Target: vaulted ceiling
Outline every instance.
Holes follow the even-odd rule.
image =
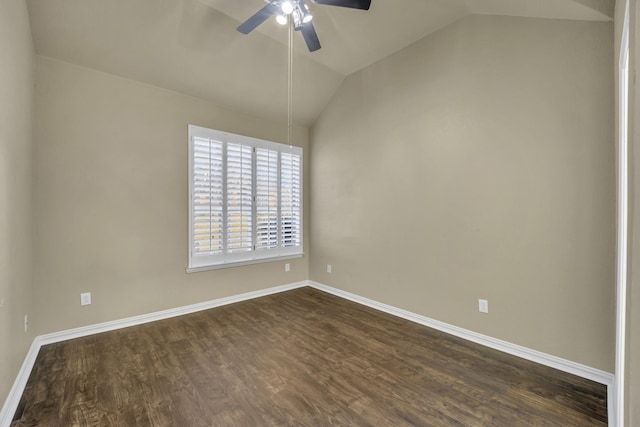
[[[287,29],[270,19],[247,36],[235,31],[238,25],[265,5],[264,0],[27,0],[36,52],[41,55],[125,77],[208,100],[251,115],[286,122],[287,100]],[[372,0],[371,10],[365,11],[310,4],[322,49],[310,54],[299,34],[294,34],[294,120],[301,125],[311,125],[334,94],[344,77],[470,14],[490,14],[541,18],[608,21],[613,18],[614,0]]]

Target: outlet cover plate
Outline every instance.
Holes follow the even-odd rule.
[[[480,299],[478,300],[479,304],[479,311],[482,313],[488,313],[489,310],[488,305],[488,300]]]
[[[81,299],[81,304],[82,306],[91,304],[91,293],[89,292],[87,293],[81,293],[80,297]]]

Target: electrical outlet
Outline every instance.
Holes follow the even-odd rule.
[[[488,300],[480,299],[478,300],[479,304],[479,311],[482,313],[488,313],[489,311],[488,304]]]
[[[327,273],[332,273],[332,268],[331,264],[327,264]]]
[[[91,293],[89,292],[87,293],[81,293],[80,298],[82,307],[83,306],[92,304],[91,303]]]
[[[287,263],[285,265],[285,272],[289,272],[290,270],[290,265],[291,264]]]
[[[29,321],[28,320],[28,315],[25,315],[24,318],[24,332],[27,332],[28,328]]]

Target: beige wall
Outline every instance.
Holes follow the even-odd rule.
[[[484,16],[470,16],[369,67],[348,77],[311,131],[311,279],[467,329],[611,372],[614,368],[615,330],[615,184],[613,24]],[[489,299],[490,315],[478,314],[478,298]],[[332,264],[333,274],[325,273],[327,263]]]
[[[18,0],[2,0],[0,4],[0,406],[6,397],[33,338],[33,334],[24,332],[23,320],[26,313],[32,315],[33,277],[31,194],[34,61],[34,53],[25,1]]]
[[[291,260],[291,272],[284,273],[284,261],[196,273],[186,274],[188,238],[188,161],[187,126],[193,124],[286,143],[286,126],[240,114],[200,100],[147,85],[49,59],[37,57],[35,186],[36,284],[37,332],[41,334],[146,313],[304,280],[308,277],[307,257]],[[295,144],[307,148],[308,129],[300,128],[295,131]],[[93,304],[80,307],[80,292],[92,292]]]

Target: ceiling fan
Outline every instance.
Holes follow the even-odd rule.
[[[312,16],[310,11],[304,0],[263,0],[268,4],[239,26],[237,30],[244,34],[248,34],[270,17],[276,15],[277,22],[283,25],[288,22],[288,15],[293,21],[293,26],[295,31],[301,31],[310,53],[322,48],[312,22]],[[369,10],[371,2],[371,0],[310,0],[314,3],[321,5],[337,6],[356,9]]]

